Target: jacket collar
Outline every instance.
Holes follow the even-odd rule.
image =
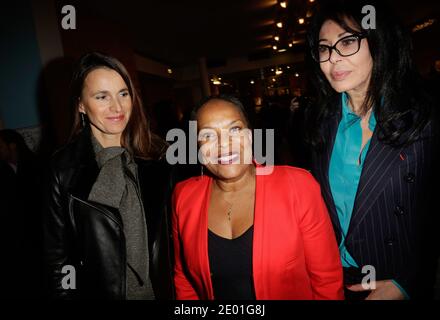
[[[327,119],[324,124],[324,131],[326,142],[323,148],[322,153],[320,153],[317,159],[318,163],[318,169],[319,171],[315,173],[320,176],[319,180],[321,184],[322,193],[328,208],[333,225],[336,230],[336,234],[338,241],[342,231],[338,217],[336,208],[333,197],[331,191],[329,181],[329,170],[330,160],[336,136],[339,123],[341,120],[342,114],[341,112],[337,112]]]

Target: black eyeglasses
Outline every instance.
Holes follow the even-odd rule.
[[[312,50],[312,55],[315,60],[320,63],[326,62],[331,59],[332,50],[335,50],[339,55],[343,57],[347,57],[356,54],[360,50],[361,40],[367,37],[365,34],[354,34],[346,36],[340,39],[332,46],[320,44]]]

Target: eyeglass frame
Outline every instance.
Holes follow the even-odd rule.
[[[319,63],[323,63],[328,61],[332,58],[331,57],[333,50],[337,52],[341,57],[348,57],[354,55],[360,51],[361,43],[362,39],[367,38],[367,35],[363,33],[354,33],[350,35],[348,35],[340,39],[332,46],[331,46],[320,44],[314,47],[312,51],[312,56],[315,61]],[[358,41],[358,49],[353,53],[348,55],[344,55],[340,53],[340,51],[335,47],[339,44],[338,43],[350,37],[356,37]],[[323,46],[327,48],[329,51],[329,56],[327,60],[321,61],[320,60],[320,59],[315,57],[315,50],[318,51],[319,46]],[[319,57],[319,51],[317,54],[318,54]]]

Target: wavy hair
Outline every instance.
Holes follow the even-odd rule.
[[[417,72],[413,62],[412,53],[412,44],[410,35],[399,23],[393,15],[384,1],[366,0],[333,0],[322,2],[313,18],[307,34],[307,42],[306,63],[311,71],[310,79],[316,91],[316,100],[308,114],[308,118],[311,123],[310,127],[318,129],[309,133],[308,140],[314,147],[321,146],[326,141],[322,133],[323,120],[339,112],[339,95],[330,85],[320,68],[320,64],[314,60],[312,51],[316,49],[319,42],[320,29],[325,21],[330,20],[335,22],[349,33],[365,33],[373,61],[373,66],[371,78],[367,92],[361,111],[364,115],[372,107],[377,121],[379,140],[395,147],[409,144],[418,139],[430,116],[431,99],[425,93],[421,84],[421,79]],[[367,5],[373,5],[376,12],[376,29],[362,29],[362,20],[366,17],[362,12],[362,8]]]

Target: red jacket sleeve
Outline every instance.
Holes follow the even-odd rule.
[[[172,226],[172,232],[174,248],[175,261],[174,274],[174,278],[176,293],[176,300],[198,300],[199,298],[196,292],[187,277],[183,269],[182,256],[181,239],[179,231],[179,220],[178,215],[177,200],[179,196],[179,190],[178,185],[174,191],[173,198],[173,203]]]
[[[301,206],[301,210],[299,210],[299,223],[303,238],[306,261],[306,265],[311,279],[314,299],[321,300],[337,300],[344,299],[343,286],[343,278],[342,267],[340,259],[339,251],[329,215],[321,194],[319,185],[312,176],[307,175],[305,181],[301,181],[302,187],[295,190],[306,190],[303,185],[307,183],[307,187],[308,192],[304,192],[299,195]]]

